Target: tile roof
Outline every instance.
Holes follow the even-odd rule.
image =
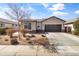
[[[33,21],[42,22],[51,18],[55,18],[65,22],[65,20],[59,18],[54,16],[51,17],[43,19],[23,19],[23,21]]]
[[[7,19],[0,18],[0,22],[7,23],[17,23],[17,21],[12,21],[11,19],[11,21]]]

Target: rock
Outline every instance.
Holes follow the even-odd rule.
[[[19,43],[16,38],[13,38],[11,41],[12,46],[13,45],[15,45],[19,44]]]
[[[18,37],[19,36],[19,32],[16,32],[12,34],[13,37],[16,36]]]
[[[27,37],[28,36],[29,37],[33,36],[32,35],[28,33],[24,35]]]
[[[41,35],[43,37],[47,37],[45,35]]]

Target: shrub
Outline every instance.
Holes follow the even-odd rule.
[[[74,25],[74,31],[75,29],[74,33],[78,35],[79,33],[79,18],[74,22],[73,27]]]
[[[78,35],[79,33],[79,32],[75,31],[73,31],[74,36],[75,35]]]
[[[43,37],[47,37],[45,35],[41,35]]]
[[[49,44],[48,40],[46,39],[48,38],[41,38],[37,40],[38,44],[45,46]]]
[[[32,42],[30,41],[27,43],[32,44]]]
[[[43,45],[44,46],[49,45],[49,42],[47,38],[44,37],[40,38],[36,39],[36,38],[28,41],[35,45]]]
[[[6,28],[0,28],[0,34],[6,34],[5,29]]]
[[[16,38],[13,38],[11,41],[12,46],[13,45],[15,45],[19,44],[19,43]]]
[[[12,33],[16,32],[15,31],[14,29],[10,28],[6,28],[5,30],[6,34],[10,36],[11,37],[12,37]]]
[[[26,31],[27,30],[23,29],[18,30],[23,33],[26,33]]]
[[[5,41],[8,41],[8,39],[5,39]]]
[[[35,37],[35,35],[32,35],[32,37]]]
[[[30,40],[30,38],[28,37],[26,37],[26,40]]]

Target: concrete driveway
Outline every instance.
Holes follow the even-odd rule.
[[[46,34],[46,35],[48,38],[51,45],[54,41],[55,42],[57,43],[57,48],[61,56],[62,55],[75,55],[75,56],[79,55],[79,37],[76,36],[71,34],[65,33],[58,33],[60,32],[56,33],[58,32],[54,32],[50,33]]]

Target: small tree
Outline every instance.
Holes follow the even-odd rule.
[[[28,19],[30,16],[31,15],[30,11],[27,12],[25,9],[23,9],[23,6],[20,6],[18,4],[8,4],[8,7],[9,7],[9,11],[5,11],[5,14],[11,18],[12,19],[20,21],[19,20]],[[21,27],[22,23],[20,25],[18,21],[18,25],[19,25],[19,33],[21,29],[20,28],[22,28],[22,26]],[[11,33],[11,30],[10,29],[6,31]],[[20,34],[19,34],[19,39],[20,39]],[[12,35],[12,34],[11,34]]]
[[[76,18],[78,19],[74,22],[73,27],[74,25],[75,34],[77,34],[78,36],[79,32],[79,18]]]

